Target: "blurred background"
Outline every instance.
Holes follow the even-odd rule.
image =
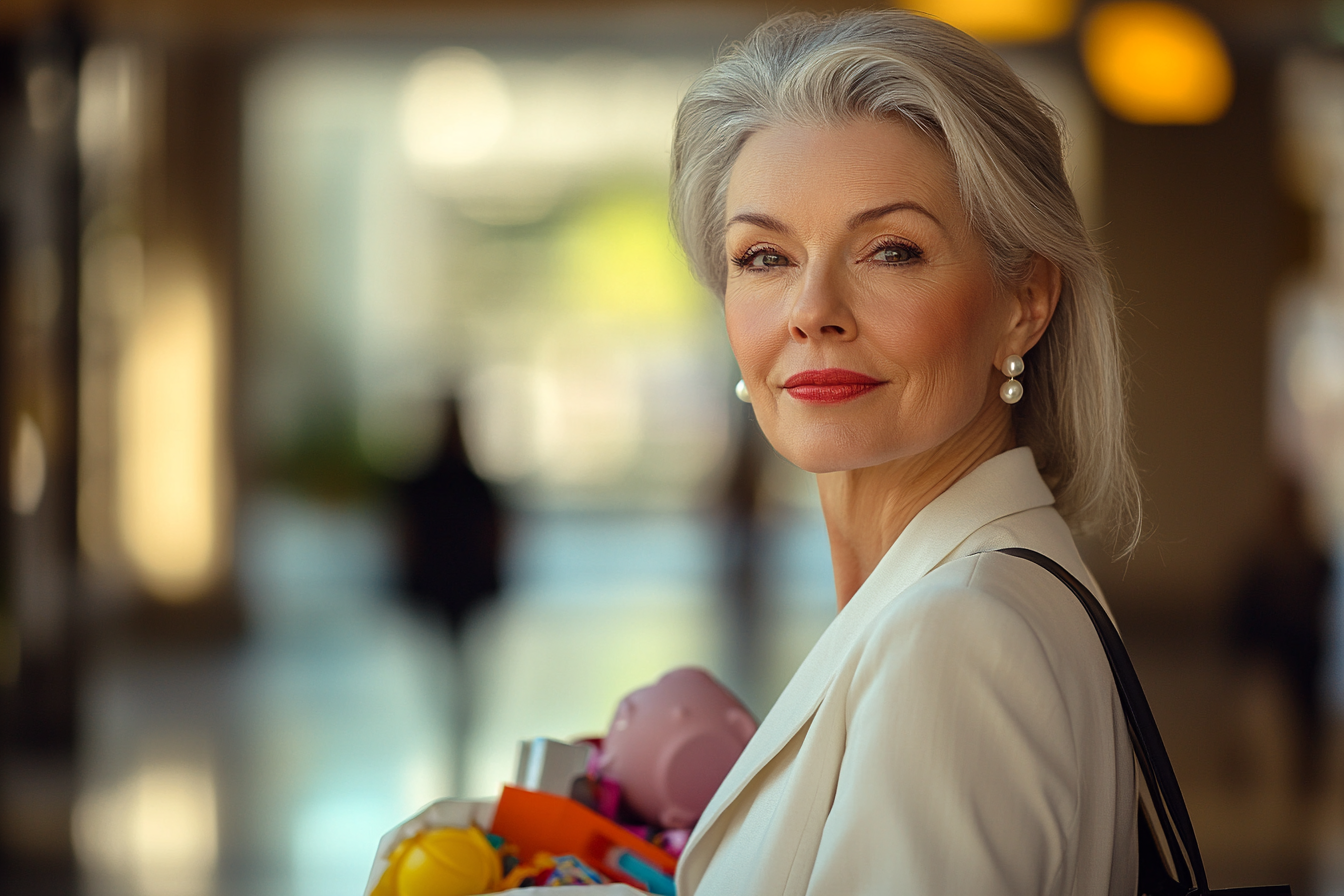
[[[518,739],[602,734],[620,696],[679,664],[707,666],[763,716],[835,609],[826,542],[812,482],[774,454],[731,389],[738,378],[715,301],[690,279],[665,223],[670,116],[693,76],[776,7],[769,4],[518,0],[0,0],[0,494],[0,891],[13,894],[326,896],[361,892],[378,836],[434,797],[492,795],[511,774]],[[1089,543],[1089,559],[1117,612],[1176,763],[1215,885],[1289,882],[1299,894],[1344,893],[1344,442],[1344,1],[1190,0],[1181,3],[1036,0],[931,0],[909,3],[988,39],[1066,118],[1070,173],[1088,220],[1116,268],[1132,365],[1132,418],[1149,500],[1150,536],[1131,558],[1113,563],[1111,545]]]

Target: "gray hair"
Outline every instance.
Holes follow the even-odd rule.
[[[1134,548],[1140,531],[1141,493],[1131,454],[1125,400],[1125,379],[1112,285],[1104,259],[1088,235],[1063,168],[1062,127],[1055,112],[1034,95],[994,52],[953,27],[919,14],[891,9],[826,15],[798,13],[772,18],[727,52],[693,83],[680,105],[675,124],[671,191],[673,224],[696,277],[722,299],[726,287],[725,209],[728,181],[738,153],[752,133],[777,124],[828,126],[866,118],[906,120],[944,146],[953,162],[961,199],[972,225],[986,243],[996,278],[1004,287],[1019,281],[1037,255],[1057,265],[1063,290],[1054,318],[1029,357],[1024,399],[1013,408],[1018,441],[1032,448],[1039,468],[1054,492],[1058,509],[1079,532],[1111,531],[1125,552]]]

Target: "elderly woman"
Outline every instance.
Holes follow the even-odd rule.
[[[1134,893],[1137,873],[1136,802],[1131,745],[1106,658],[1082,608],[1054,578],[1029,562],[988,551],[1025,546],[1051,557],[1096,590],[1069,531],[1136,524],[1137,480],[1129,459],[1113,298],[1104,266],[1084,227],[1063,170],[1060,131],[1052,114],[996,55],[953,28],[917,15],[888,10],[822,18],[800,14],[771,20],[695,82],[681,105],[674,144],[673,202],[679,234],[698,277],[723,297],[727,329],[757,421],[782,456],[817,475],[841,611],[802,665],[702,817],[678,869],[679,894]]]
[[[1082,607],[1056,579],[1033,563],[992,551],[1013,545],[1041,551],[1095,589],[1069,528],[1133,531],[1137,524],[1137,480],[1129,459],[1113,298],[1103,263],[1088,237],[1063,170],[1060,129],[1051,113],[995,54],[950,26],[898,10],[828,16],[792,15],[771,20],[699,78],[684,98],[676,123],[672,192],[677,230],[697,276],[723,299],[728,332],[757,421],[779,454],[816,475],[831,546],[839,613],[795,675],[700,819],[678,867],[679,896],[809,894],[1133,894],[1137,878],[1136,797],[1131,744],[1105,655]]]

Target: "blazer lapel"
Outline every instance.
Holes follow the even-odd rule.
[[[917,514],[853,597],[817,641],[706,808],[692,834],[686,850],[688,855],[755,777],[815,713],[846,656],[874,618],[892,599],[940,564],[976,530],[1005,516],[1053,503],[1053,496],[1038,474],[1030,449],[1023,447],[994,457],[961,479]]]

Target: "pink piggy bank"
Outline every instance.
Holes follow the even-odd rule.
[[[601,775],[618,783],[628,806],[647,821],[668,828],[689,828],[693,826],[756,730],[756,722],[732,694],[701,668],[681,668],[666,673],[657,683],[631,693],[621,701],[607,737],[603,740],[598,769]]]

